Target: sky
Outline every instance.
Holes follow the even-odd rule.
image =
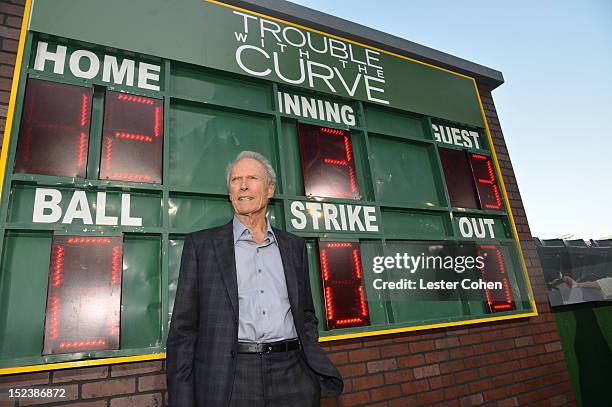
[[[500,71],[504,74],[505,83],[493,91],[493,96],[525,208],[532,235],[545,239],[569,235],[584,239],[612,237],[612,0],[552,1],[481,1],[381,0],[375,1],[335,0],[292,0],[295,3],[362,24]]]

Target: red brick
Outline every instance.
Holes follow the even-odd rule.
[[[117,377],[131,375],[137,375],[157,372],[161,371],[162,367],[162,361],[150,361],[148,362],[135,362],[124,364],[117,364],[111,366],[111,377]]]
[[[520,347],[529,345],[533,345],[533,338],[531,337],[523,337],[519,338],[516,338],[515,341],[515,345],[516,347]]]
[[[6,21],[5,19],[5,24],[11,27],[20,28],[21,28],[22,19],[21,17],[11,16],[7,16]]]
[[[101,381],[97,381],[83,384],[81,391],[83,399],[90,398],[103,397],[122,394],[133,393],[135,390],[135,378],[124,378],[120,379],[113,379]]]
[[[373,373],[397,369],[397,363],[395,359],[384,359],[382,360],[367,362],[367,369],[369,373]]]
[[[443,399],[444,399],[444,394],[443,389],[439,389],[441,390],[436,390],[424,393],[418,394],[417,395],[417,402],[421,405],[430,405],[434,403]]]
[[[401,382],[406,382],[414,379],[413,373],[411,369],[404,370],[398,370],[390,372],[385,372],[385,382],[388,384],[393,384]]]
[[[519,406],[518,401],[516,397],[513,397],[502,400],[499,400],[495,403],[497,407],[517,407]]]
[[[551,352],[558,351],[562,350],[561,343],[559,342],[552,342],[554,343],[549,343],[545,344],[545,349],[547,352]]]
[[[455,379],[453,375],[449,374],[450,375],[438,376],[432,377],[428,379],[431,389],[437,389],[441,387],[447,387],[451,386],[455,384]]]
[[[157,407],[162,405],[162,396],[159,392],[154,394],[137,395],[131,396],[111,399],[110,403],[110,407],[131,407],[135,406],[142,407]]]
[[[409,354],[410,352],[408,344],[402,343],[400,344],[395,344],[381,347],[381,357],[401,356]]]
[[[434,349],[435,348],[434,343],[433,341],[423,341],[419,342],[409,343],[410,350],[412,353],[416,353],[430,351]]]
[[[15,387],[25,387],[42,384],[49,384],[49,372],[41,372],[39,373],[29,373],[0,376],[0,388]]]
[[[469,369],[464,371],[455,374],[455,378],[457,383],[464,383],[475,379],[478,378],[478,370]]]
[[[476,393],[478,394],[473,394],[468,396],[462,397],[460,400],[460,404],[462,407],[465,406],[471,406],[480,405],[484,403],[484,399],[482,394],[480,393]]]
[[[463,385],[461,386],[457,386],[448,388],[444,388],[444,395],[446,399],[450,399],[460,397],[470,393],[468,386]]]
[[[433,364],[431,365],[430,365],[414,368],[413,371],[415,378],[420,379],[426,377],[430,377],[440,375],[439,365],[437,364]]]
[[[340,366],[338,366],[338,369],[342,376],[346,378],[347,377],[358,376],[362,375],[366,373],[366,367],[365,363],[355,363],[357,364],[352,364]]]
[[[353,389],[358,390],[370,389],[370,388],[382,386],[384,383],[384,379],[382,374],[378,374],[374,375],[369,375],[361,377],[355,378],[352,381],[353,385]]]
[[[348,363],[348,353],[346,352],[337,352],[335,353],[327,353],[328,358],[335,364],[337,365],[341,364]]]
[[[496,400],[502,398],[506,397],[510,395],[505,388],[496,388],[498,389],[493,389],[485,391],[483,394],[485,399],[488,401]]]
[[[52,383],[59,383],[75,381],[82,381],[87,380],[102,379],[108,377],[108,366],[98,366],[96,367],[79,368],[69,369],[57,370],[52,373]]]
[[[379,359],[380,357],[380,352],[378,347],[371,348],[366,348],[353,351],[349,352],[349,360],[352,362],[358,362],[370,360]]]
[[[459,339],[455,337],[449,337],[451,338],[447,338],[435,340],[435,347],[438,349],[442,349],[451,347],[455,347],[460,345]]]
[[[417,393],[429,390],[429,383],[427,379],[423,379],[421,380],[416,380],[406,383],[401,384],[402,391],[406,394],[410,394]]]
[[[14,66],[8,65],[1,65],[0,68],[0,77],[9,78],[11,78],[11,80],[13,76]]]
[[[451,359],[461,359],[474,355],[473,347],[471,346],[466,346],[464,347],[454,348],[449,351],[449,352]]]
[[[472,335],[467,335],[459,337],[460,341],[460,344],[464,346],[478,343],[482,342],[482,338],[480,334],[470,334]]]
[[[370,400],[369,391],[362,391],[360,392],[345,394],[341,395],[341,406],[353,406],[367,404]]]
[[[89,402],[79,401],[74,403],[62,404],[60,405],[63,407],[107,407],[108,405],[108,401],[106,400],[99,400],[97,401],[93,401]]]
[[[388,401],[388,403],[389,407],[400,407],[413,406],[417,404],[417,401],[416,396],[412,395],[411,396],[407,396],[391,400]]]
[[[159,375],[152,375],[142,376],[138,378],[138,392],[144,392],[154,390],[166,390],[166,374],[161,374]]]
[[[0,63],[4,64],[13,65],[15,64],[16,58],[16,54],[12,53],[4,52],[0,52]]]
[[[404,368],[417,366],[420,365],[425,364],[425,359],[424,355],[420,354],[416,354],[418,355],[413,355],[405,357],[398,358],[398,364],[400,368]]]
[[[23,16],[24,12],[24,7],[22,6],[17,5],[9,4],[6,2],[0,2],[0,13],[4,13],[19,16]]]
[[[18,40],[20,35],[20,30],[16,28],[12,28],[0,25],[0,38],[9,38],[14,40]],[[1,2],[0,5],[2,4]]]
[[[3,39],[2,42],[2,50],[5,51],[12,53],[16,53],[18,49],[18,41],[14,40],[7,39]]]
[[[549,401],[551,407],[559,406],[563,405],[568,402],[567,396],[565,395],[557,395],[559,396],[552,397]]]
[[[390,385],[392,386],[387,386],[380,388],[370,390],[371,401],[377,401],[384,400],[397,397],[403,395],[401,385]]]
[[[448,353],[447,349],[442,351],[434,352],[429,352],[425,354],[425,359],[426,363],[430,363],[429,364],[443,361],[448,359]]]
[[[474,345],[474,354],[482,355],[483,354],[487,354],[492,352],[495,351],[495,345],[494,341],[489,343],[481,343],[477,345]]]
[[[55,389],[60,388],[65,390],[62,394],[65,397],[49,397],[29,398],[25,398],[19,399],[19,406],[39,405],[43,404],[46,405],[57,402],[69,401],[78,399],[78,384],[73,385],[51,386]],[[45,386],[41,388],[49,388],[51,387]]]
[[[320,407],[338,407],[337,400],[336,398],[322,398],[321,400]]]

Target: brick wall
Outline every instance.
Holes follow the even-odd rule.
[[[520,195],[491,94],[487,89],[480,89],[483,102],[511,204],[540,315],[534,318],[515,320],[335,342],[324,346],[333,362],[338,366],[345,379],[345,392],[339,399],[325,399],[323,405],[327,407],[366,404],[373,406],[401,406],[424,405],[464,406],[479,405],[504,406],[538,405],[555,406],[576,405],[554,319],[548,304],[545,285]],[[150,361],[115,365],[0,376],[0,406],[48,405],[102,407],[141,406],[166,406],[165,361]],[[2,0],[0,7],[0,132],[4,130],[24,0]],[[60,386],[66,389],[66,399],[61,401],[41,399],[15,402],[7,401],[5,393],[8,387]]]
[[[8,401],[7,395],[0,396],[0,406],[28,406],[32,405],[57,406],[109,407],[146,406],[165,406],[165,397],[166,379],[164,365],[164,361],[151,361],[72,369],[66,369],[35,373],[0,376],[0,393],[8,388],[52,387],[65,389],[64,399],[52,398],[20,399],[19,403]]]
[[[11,0],[13,1],[2,0],[0,3],[0,130],[4,133],[5,126],[13,74],[23,13],[25,0]]]

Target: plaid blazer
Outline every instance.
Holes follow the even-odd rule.
[[[186,235],[183,249],[177,290],[167,342],[166,368],[169,403],[170,407],[204,407],[227,406],[234,378],[238,329],[238,295],[232,223],[223,226],[199,231]],[[304,239],[287,232],[274,228],[281,255],[287,286],[289,300],[298,337],[303,345],[303,357],[312,370],[319,375],[324,394],[334,396],[339,395],[343,388],[342,376],[327,357],[318,342],[317,319],[315,315],[310,286],[307,253]]]

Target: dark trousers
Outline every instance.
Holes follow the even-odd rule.
[[[321,390],[318,376],[309,368],[298,350],[283,352],[275,352],[267,354],[237,354],[236,369],[233,387],[230,400],[230,407],[312,407],[320,406],[320,400]]]

